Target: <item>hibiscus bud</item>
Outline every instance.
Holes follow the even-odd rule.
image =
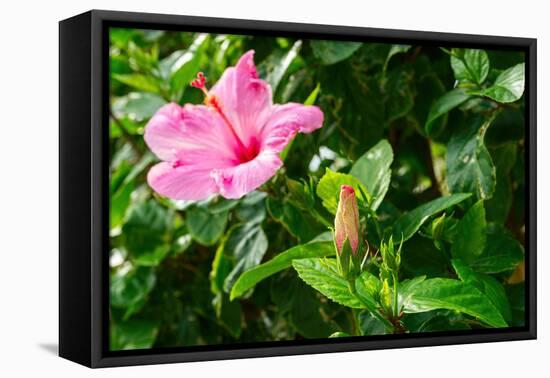
[[[387,313],[391,313],[392,298],[392,294],[388,281],[388,279],[384,279],[382,287],[380,291],[380,302],[382,306]]]
[[[357,201],[354,189],[350,186],[346,185],[342,185],[341,188],[339,201],[335,221],[335,227],[334,236],[338,254],[341,254],[346,240],[347,240],[354,255],[356,254],[359,246],[359,217]]]
[[[388,242],[382,242],[379,249],[382,259],[382,263],[380,266],[380,273],[382,278],[392,277],[394,280],[397,276],[400,268],[401,262],[401,251],[403,242],[402,240],[398,247],[396,250],[393,240],[393,236],[390,236]]]

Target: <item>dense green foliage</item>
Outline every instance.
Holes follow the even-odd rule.
[[[110,34],[110,321],[111,349],[127,349],[381,334],[517,326],[524,323],[522,263],[524,259],[523,241],[525,230],[524,72],[523,53],[383,44],[115,29]],[[263,187],[239,200],[227,200],[218,196],[205,201],[175,201],[156,195],[146,183],[147,170],[157,161],[143,142],[144,125],[160,106],[171,101],[182,104],[202,102],[201,93],[188,84],[202,70],[211,84],[248,49],[254,49],[260,76],[271,84],[277,104],[290,101],[318,105],[326,115],[323,128],[309,135],[298,135],[284,154],[285,166]],[[331,233],[341,184],[353,186],[358,194],[364,242],[370,249],[361,273],[349,281],[338,273]]]

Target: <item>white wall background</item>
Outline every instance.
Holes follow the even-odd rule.
[[[550,164],[550,136],[546,125],[549,117],[548,106],[550,36],[549,11],[542,0],[489,1],[473,0],[440,1],[380,0],[373,1],[331,0],[326,1],[272,0],[263,1],[225,0],[127,1],[85,0],[69,2],[10,0],[1,2],[0,43],[0,367],[1,377],[37,376],[180,377],[290,377],[306,375],[310,377],[351,376],[366,377],[461,377],[476,376],[518,377],[530,372],[540,376],[549,370],[548,286],[550,269],[546,253],[550,244],[544,237],[548,227],[550,178],[546,164]],[[270,358],[110,369],[93,371],[56,357],[55,350],[57,342],[58,151],[58,21],[91,8],[330,24],[532,37],[538,38],[538,114],[539,272],[539,341],[515,342]]]

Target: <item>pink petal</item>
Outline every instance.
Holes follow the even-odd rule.
[[[172,160],[177,150],[184,146],[185,140],[182,127],[182,108],[178,105],[173,103],[162,106],[149,121],[145,128],[144,140],[149,147],[160,159],[167,160]]]
[[[150,168],[147,178],[149,185],[158,193],[169,198],[177,200],[181,199],[188,200],[202,200],[217,192],[217,188],[214,179],[210,176],[211,169],[202,169],[191,166],[174,166],[170,163],[162,162]]]
[[[146,126],[144,137],[146,143],[153,152],[161,159],[167,161],[172,161],[182,155],[183,151],[190,150],[201,150],[211,152],[222,160],[235,160],[235,140],[220,115],[214,110],[203,105],[187,105],[183,107],[173,103],[164,106],[154,115]]]
[[[257,157],[252,160],[234,167],[213,171],[213,176],[219,189],[219,193],[225,198],[234,199],[240,198],[246,194],[256,189],[269,180],[283,164],[276,151],[263,150]]]
[[[174,199],[201,200],[219,191],[211,174],[212,170],[231,167],[239,163],[238,150],[234,139],[220,115],[214,110],[202,105],[187,105],[183,108],[175,104],[169,104],[159,110],[147,125],[145,131],[145,140],[150,149],[160,158],[167,161],[156,165],[149,171],[148,178],[149,185],[159,194]]]
[[[272,113],[261,131],[262,147],[272,149],[279,152],[282,151],[296,133],[310,133],[323,126],[324,117],[322,112],[317,106],[308,106],[296,103],[289,103],[282,105],[274,105]]]
[[[233,126],[236,132],[245,145],[256,135],[271,113],[272,101],[272,95],[270,85],[266,82],[259,79],[253,58],[255,52],[251,49],[241,57],[236,66],[226,69],[219,81],[210,89],[210,94],[215,95],[219,100],[222,110]]]

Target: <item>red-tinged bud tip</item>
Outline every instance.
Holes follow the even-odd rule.
[[[355,192],[354,188],[348,185],[342,185],[341,188],[341,192],[345,192],[349,194],[355,194]]]

